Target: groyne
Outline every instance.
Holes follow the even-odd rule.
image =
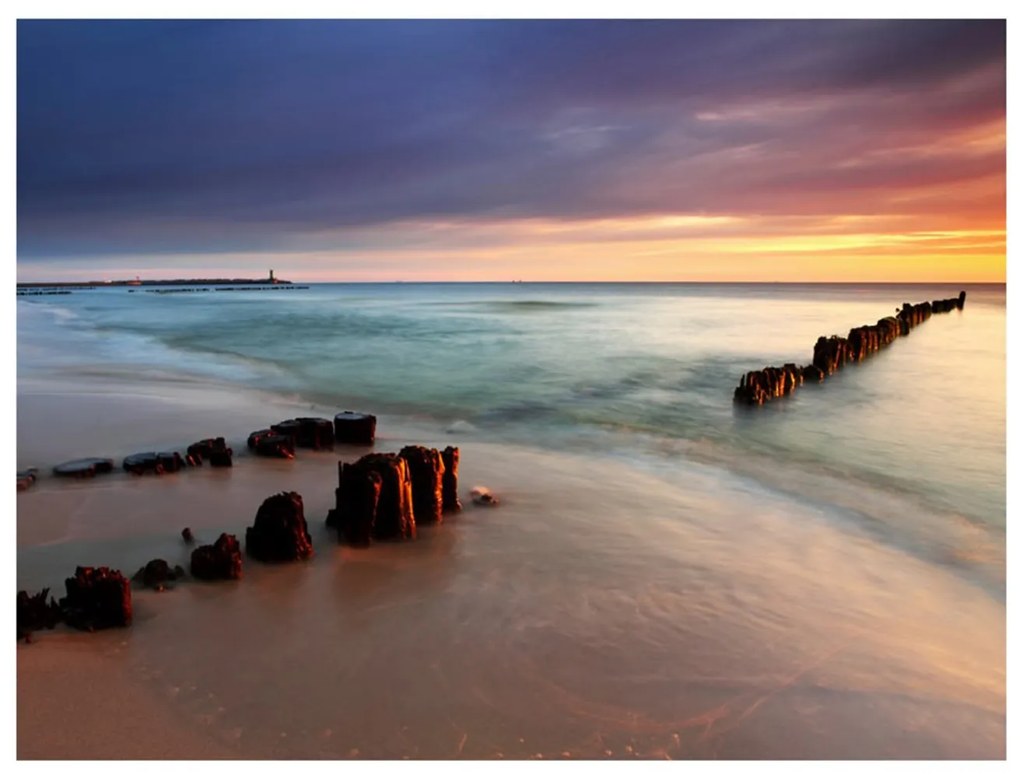
[[[337,462],[336,506],[326,517],[326,526],[335,529],[339,543],[365,547],[376,541],[408,541],[417,538],[417,525],[439,525],[446,516],[461,510],[458,489],[459,448],[451,446],[441,450],[411,444],[394,453],[370,452],[352,463]],[[132,585],[162,591],[173,589],[178,581],[187,580],[186,570],[155,557],[129,578],[118,569],[78,565],[73,576],[65,579],[66,596],[55,601],[46,587],[39,592],[17,591],[17,638],[31,642],[33,632],[63,624],[88,631],[132,625]],[[244,555],[259,562],[278,563],[312,560],[315,555],[300,493],[286,490],[265,499],[244,535],[244,547],[235,535],[222,532],[215,543],[199,545],[191,551],[190,576],[204,582],[242,579]],[[248,435],[253,454],[294,457],[296,447],[328,452],[336,445],[374,446],[377,417],[363,412],[341,411],[333,419],[305,417],[285,420]],[[126,456],[121,467],[130,474],[177,474],[206,461],[215,466],[233,467],[232,450],[223,437],[211,437],[189,445],[186,452],[144,452]],[[54,475],[89,479],[99,474],[114,474],[115,460],[97,457],[74,460],[54,467]],[[196,542],[192,530],[185,526],[180,534],[186,546]],[[32,481],[22,487],[23,472],[19,472],[19,491],[34,483],[36,468],[23,473]],[[257,447],[268,440],[272,449],[267,451]]]
[[[967,291],[961,291],[958,297],[914,304],[904,302],[895,315],[883,318],[872,325],[865,325],[851,329],[846,337],[838,336],[819,337],[815,344],[811,363],[803,366],[790,363],[779,366],[770,366],[743,374],[734,392],[734,401],[741,404],[759,406],[773,399],[789,395],[806,382],[819,383],[848,363],[859,362],[889,345],[899,337],[908,335],[912,329],[935,314],[964,309]]]

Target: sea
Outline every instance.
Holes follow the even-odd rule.
[[[1001,758],[1005,749],[1006,405],[1006,286],[1002,285],[605,283],[321,283],[271,290],[101,287],[17,300],[17,366],[20,385],[127,378],[159,384],[205,383],[225,392],[244,389],[312,405],[371,412],[395,426],[426,428],[429,437],[490,453],[503,472],[498,540],[479,519],[477,561],[449,610],[430,602],[436,628],[414,636],[438,652],[451,629],[478,637],[457,640],[458,660],[476,688],[444,689],[457,698],[448,749],[423,742],[359,744],[366,755],[556,757],[634,756],[772,758]],[[953,297],[967,290],[965,310],[936,315],[870,358],[758,408],[733,403],[741,374],[770,365],[810,363],[815,340],[890,316],[903,304]],[[346,756],[351,748],[317,738],[305,748],[280,749],[279,755]],[[18,467],[55,465],[19,442]],[[470,720],[487,712],[499,717],[469,739]],[[719,713],[700,716],[694,696]]]

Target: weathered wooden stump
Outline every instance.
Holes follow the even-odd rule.
[[[966,295],[965,291],[961,291],[958,297],[940,300],[932,301],[932,313],[943,313],[951,311],[955,309],[962,310]]]
[[[167,452],[161,453],[147,452],[126,456],[123,462],[123,469],[138,476],[150,471],[158,475],[165,473],[174,473],[185,467],[185,461],[178,452]]]
[[[65,580],[67,595],[59,601],[65,621],[73,627],[89,631],[104,628],[130,625],[132,617],[130,582],[118,571],[103,567],[96,568],[78,566],[74,577]]]
[[[62,612],[56,601],[49,597],[49,588],[44,588],[39,594],[31,595],[26,591],[22,590],[17,593],[16,611],[17,617],[17,639],[28,638],[33,631],[44,629],[52,629],[62,618]]]
[[[338,477],[339,485],[336,489],[336,507],[330,510],[326,520],[327,526],[338,530],[338,542],[364,547],[371,544],[383,481],[382,477],[377,471],[369,469],[353,469],[352,465],[339,462],[338,467]],[[344,473],[345,465],[350,469],[345,478]]]
[[[804,378],[806,382],[814,382],[819,383],[823,381],[826,373],[813,364],[810,364],[803,367],[802,372]]]
[[[257,455],[293,459],[295,452],[294,437],[281,434],[269,429],[263,429],[249,434],[247,444]]]
[[[192,532],[190,528],[186,527],[182,530],[182,538],[186,544],[190,544],[194,542],[194,537]]]
[[[415,524],[439,524],[442,520],[443,510],[443,478],[445,467],[442,455],[437,449],[431,449],[421,446],[407,446],[399,451],[399,456],[407,462],[410,480]]]
[[[863,360],[869,354],[878,350],[878,335],[877,330],[870,326],[863,326],[851,329],[847,337],[848,360],[857,361]]]
[[[97,474],[110,473],[114,467],[114,460],[106,458],[85,458],[69,461],[55,466],[53,470],[54,475],[79,478],[91,478]]]
[[[831,375],[849,360],[849,350],[846,338],[837,336],[821,337],[816,341],[812,363],[827,375]]]
[[[234,535],[222,533],[214,545],[204,545],[197,548],[192,552],[190,566],[192,576],[197,579],[212,581],[217,580],[234,580],[242,578],[242,558],[238,541]]]
[[[901,334],[909,334],[910,330],[931,317],[932,311],[932,303],[927,301],[917,305],[913,305],[905,302],[897,313],[897,317],[906,325],[901,328]]]
[[[847,344],[849,360],[859,361],[889,344],[901,334],[901,323],[894,318],[888,317],[880,320],[874,325],[855,328],[850,331],[847,338]]]
[[[734,392],[734,400],[743,403],[751,405],[760,405],[773,398],[788,395],[804,382],[803,370],[794,364],[789,363],[780,368],[771,366],[761,370],[749,372],[741,377],[741,381]]]
[[[879,332],[880,344],[885,345],[890,344],[901,335],[901,324],[894,316],[888,316],[876,322],[876,327]]]
[[[227,446],[224,437],[215,437],[201,440],[189,446],[187,450],[187,461],[190,465],[201,466],[204,460],[208,460],[213,467],[232,467],[232,449]]]
[[[176,472],[186,468],[186,462],[177,451],[169,453],[157,453],[157,459],[163,468],[164,472]]]
[[[377,419],[374,415],[358,412],[344,411],[335,415],[334,420],[334,436],[337,443],[364,445],[374,445]]]
[[[416,527],[409,470],[405,459],[391,454],[374,454],[366,456],[369,460],[368,465],[378,473],[382,481],[379,500],[373,527],[373,537],[382,540],[408,540],[416,538]]]
[[[283,492],[266,499],[258,510],[253,526],[246,530],[246,552],[255,559],[268,562],[280,562],[307,559],[313,555],[312,543],[303,512],[303,500],[297,492]]]
[[[330,420],[323,418],[297,418],[291,420],[287,420],[271,426],[271,430],[279,434],[292,437],[296,446],[314,449],[331,449],[334,445],[334,425]]]
[[[132,581],[140,583],[144,586],[159,591],[163,591],[174,581],[186,575],[184,569],[179,565],[171,568],[165,560],[155,559],[150,561],[132,577]]]
[[[441,452],[444,465],[444,470],[442,483],[443,495],[443,512],[450,513],[461,510],[462,506],[458,496],[459,447],[448,446]]]
[[[342,463],[338,466],[339,482],[336,492],[336,507],[327,518],[327,524],[338,528],[338,540],[365,545],[366,532],[374,540],[408,540],[416,538],[416,526],[409,469],[406,459],[390,453],[372,453],[351,464]]]

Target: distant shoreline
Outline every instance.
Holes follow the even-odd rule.
[[[68,288],[138,286],[190,285],[194,286],[215,285],[291,285],[291,281],[274,278],[250,279],[211,279],[194,278],[190,279],[144,280],[137,279],[133,280],[94,281],[80,282],[17,282],[17,288]]]

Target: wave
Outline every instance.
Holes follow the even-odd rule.
[[[657,454],[643,457],[646,465],[662,474],[680,460],[704,466],[761,487],[811,509],[821,518],[851,534],[863,534],[883,544],[895,547],[929,563],[952,569],[999,600],[1005,600],[1005,530],[961,512],[902,481],[889,477],[879,480],[864,471],[832,470],[823,465],[749,455],[731,444],[703,438],[698,440],[685,440],[671,449],[661,443],[655,446]],[[732,485],[721,485],[720,492],[728,490]]]
[[[520,300],[473,300],[475,301],[451,302],[431,302],[430,305],[458,308],[462,308],[504,313],[554,311],[563,311],[599,307],[599,303],[587,301]]]

